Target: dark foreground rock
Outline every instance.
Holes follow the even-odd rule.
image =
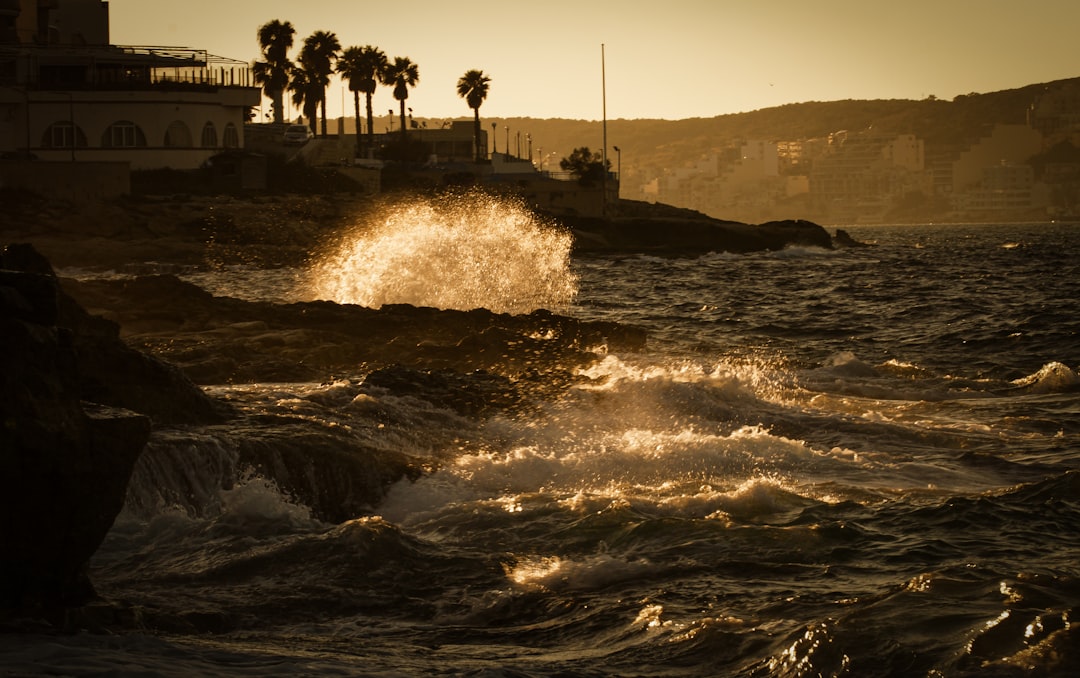
[[[15,249],[0,259],[0,478],[3,484],[0,505],[0,609],[19,612],[36,611],[46,613],[88,601],[94,594],[87,575],[87,565],[122,507],[130,473],[150,434],[150,419],[133,412],[82,401],[78,342],[71,329],[61,326],[60,295],[56,279],[47,272],[5,270],[12,264],[36,261],[31,251]]]

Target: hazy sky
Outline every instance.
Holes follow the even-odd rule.
[[[418,118],[471,118],[471,111],[455,91],[456,80],[468,69],[480,69],[491,78],[490,94],[481,109],[481,116],[598,119],[603,115],[601,48],[604,44],[607,119],[710,117],[797,102],[885,98],[921,99],[931,95],[944,99],[971,92],[988,92],[1080,75],[1080,3],[1076,0],[715,0],[547,0],[541,3],[505,0],[110,0],[111,37],[114,44],[192,47],[246,62],[258,58],[257,28],[271,19],[289,20],[297,30],[294,57],[305,37],[317,30],[335,31],[344,47],[374,44],[391,57],[406,56],[419,66],[420,80],[406,102]],[[351,95],[336,82],[328,90],[328,113],[341,115],[343,93],[348,99],[346,114],[351,115]],[[398,108],[389,88],[379,87],[374,100],[377,116]]]

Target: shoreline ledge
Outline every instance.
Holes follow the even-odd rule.
[[[8,201],[7,220],[0,228],[0,241],[32,243],[56,267],[128,270],[148,262],[186,266],[242,264],[271,267],[304,265],[339,239],[341,234],[370,216],[376,219],[382,200],[334,195],[260,195],[248,197],[186,195],[136,196],[81,205],[58,203],[27,195]],[[650,254],[665,256],[698,256],[712,252],[747,253],[799,246],[829,248],[852,246],[850,239],[834,238],[820,225],[806,220],[784,220],[755,225],[713,218],[697,212],[667,205],[620,200],[606,219],[537,214],[574,235],[573,255]],[[390,201],[403,196],[385,196]]]
[[[836,243],[822,226],[806,220],[779,220],[756,225],[711,217],[700,212],[659,203],[620,200],[610,207],[613,214],[606,218],[563,217],[558,220],[572,230],[575,237],[574,252],[581,254],[650,254],[695,256],[712,252],[744,253],[781,250],[789,246],[800,246],[833,249]]]

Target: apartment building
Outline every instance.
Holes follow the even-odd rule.
[[[0,0],[0,156],[38,163],[122,163],[131,169],[195,169],[223,150],[242,148],[244,123],[248,108],[259,105],[260,96],[247,63],[207,54],[204,50],[110,45],[108,3],[97,0]]]

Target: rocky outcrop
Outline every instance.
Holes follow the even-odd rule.
[[[780,250],[790,246],[805,246],[833,249],[832,239],[824,228],[811,222],[800,220],[776,221],[758,225],[715,219],[699,214],[687,214],[663,210],[654,215],[618,216],[606,220],[594,219],[571,219],[566,222],[575,234],[575,252],[580,254],[647,253],[671,256],[698,255],[713,252],[743,253]]]
[[[585,322],[541,310],[522,315],[501,314],[482,309],[459,311],[391,304],[378,309],[328,302],[278,304],[219,297],[169,274],[118,280],[62,280],[64,288],[84,307],[120,326],[124,341],[176,366],[194,381],[205,384],[300,382],[338,382],[332,392],[347,391],[350,397],[339,402],[329,395],[326,406],[365,410],[375,419],[394,418],[377,403],[385,396],[425,401],[435,410],[473,423],[501,413],[515,414],[560,393],[567,385],[583,379],[574,368],[598,360],[603,349],[632,351],[643,348],[647,337],[640,328],[607,322]],[[238,467],[250,467],[306,506],[321,520],[343,521],[368,512],[382,500],[391,484],[429,471],[438,460],[410,457],[372,445],[347,427],[321,425],[321,417],[267,416],[246,412],[241,405],[239,415],[212,429],[236,446]]]
[[[838,248],[855,248],[870,247],[871,244],[855,240],[848,232],[842,229],[837,229],[833,238],[834,246]]]
[[[200,384],[315,381],[397,365],[423,370],[449,370],[463,374],[483,370],[518,380],[532,378],[547,382],[570,369],[596,360],[600,347],[633,351],[645,346],[645,333],[637,328],[616,323],[580,321],[541,310],[525,315],[500,314],[483,309],[462,311],[395,305],[373,309],[330,302],[274,304],[214,296],[169,274],[124,280],[64,281],[65,288],[86,307],[119,323],[129,342],[182,368],[188,377]]]
[[[86,574],[88,561],[98,547],[121,508],[131,471],[150,434],[149,418],[126,410],[83,402],[76,333],[60,324],[62,300],[56,280],[29,249],[8,248],[0,260],[0,404],[0,544],[0,608],[7,610],[37,610],[47,612],[87,601],[94,593]],[[32,270],[7,270],[16,265]]]

